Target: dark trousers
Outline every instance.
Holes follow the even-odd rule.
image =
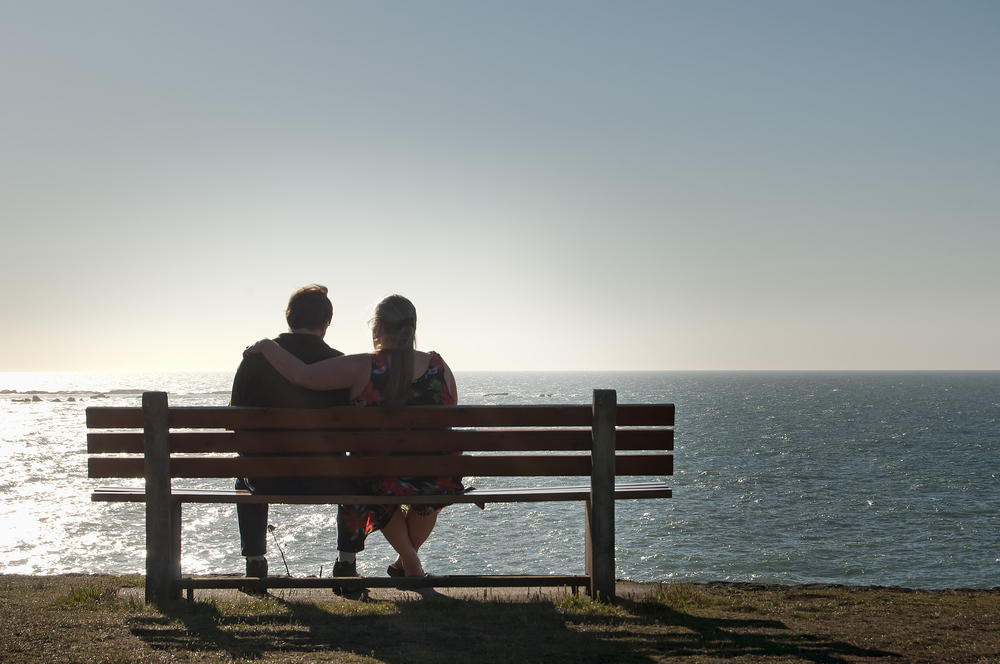
[[[235,488],[239,490],[247,490],[257,494],[325,495],[349,494],[354,492],[355,482],[349,478],[238,478],[235,483]],[[241,556],[263,556],[266,552],[267,531],[269,506],[265,503],[238,503],[237,508],[241,545]],[[338,537],[338,550],[351,551],[363,550],[364,542],[352,541],[346,529],[342,524],[341,510],[338,509],[337,525]]]

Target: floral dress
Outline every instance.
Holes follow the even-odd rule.
[[[392,477],[366,478],[358,481],[357,491],[361,495],[439,495],[465,492],[460,477],[443,476],[439,477]],[[457,398],[450,390],[444,375],[444,362],[438,354],[432,351],[429,365],[425,373],[412,382],[406,405],[456,405]],[[341,509],[341,525],[347,529],[350,540],[363,542],[368,534],[385,526],[397,510],[397,505],[343,505]],[[363,390],[353,401],[353,405],[367,407],[380,407],[384,405],[383,393],[388,383],[387,367],[387,355],[376,352],[371,361],[371,378]],[[408,507],[420,515],[427,515],[440,510],[442,506],[428,505],[418,505]]]

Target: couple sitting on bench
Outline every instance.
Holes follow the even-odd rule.
[[[453,405],[457,403],[456,381],[449,367],[438,354],[415,351],[414,342],[417,316],[411,301],[399,295],[388,296],[376,306],[371,324],[375,352],[346,355],[326,344],[324,338],[334,311],[325,286],[313,285],[298,289],[290,298],[286,312],[289,332],[272,339],[260,339],[247,348],[234,380],[231,406],[287,408],[323,408],[348,405],[385,408],[391,413],[409,405]],[[441,506],[417,505],[405,509],[396,505],[338,505],[337,534],[338,557],[332,574],[341,577],[357,576],[356,557],[369,533],[379,529],[399,556],[387,569],[389,576],[424,576],[418,550],[432,532]],[[401,495],[461,493],[463,489],[460,477],[384,477],[376,478],[239,478],[235,486],[255,493],[341,495]],[[237,503],[242,553],[246,558],[247,577],[267,577],[266,543],[268,504]]]

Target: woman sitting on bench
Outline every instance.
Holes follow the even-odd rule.
[[[436,352],[427,353],[415,350],[416,311],[412,303],[402,295],[391,295],[377,304],[371,324],[375,352],[342,356],[307,365],[269,339],[260,339],[246,349],[244,355],[261,352],[275,368],[293,384],[315,390],[350,388],[351,403],[359,406],[388,408],[390,414],[408,405],[453,405],[457,403],[457,390],[453,372]],[[401,510],[394,505],[340,506],[348,512],[342,521],[353,527],[352,539],[360,539],[359,551],[367,534],[379,528],[399,557],[388,569],[389,576],[423,576],[424,572],[417,552],[434,528],[440,506],[420,505]],[[361,492],[376,495],[402,495],[459,493],[464,490],[459,477],[382,477],[362,481]]]

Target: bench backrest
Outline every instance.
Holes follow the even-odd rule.
[[[92,407],[87,409],[89,472],[90,478],[140,478],[146,475],[144,456],[157,437],[165,440],[167,459],[170,478],[411,475],[512,476],[591,476],[596,419],[609,420],[617,476],[671,476],[674,405],[610,405],[595,417],[595,405],[409,407],[390,417],[383,409],[348,407],[309,410],[217,407],[167,407],[163,393],[145,393],[143,407]],[[161,406],[146,398],[156,394],[162,395]]]

